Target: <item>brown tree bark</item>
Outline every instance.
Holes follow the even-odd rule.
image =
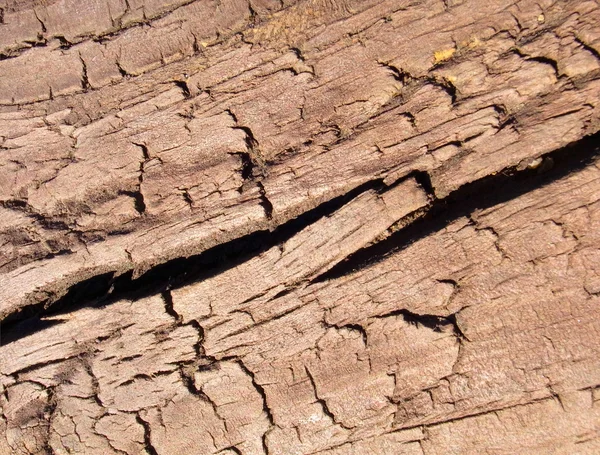
[[[0,0],[0,454],[500,454],[600,454],[600,135],[600,5],[599,1],[281,0]]]

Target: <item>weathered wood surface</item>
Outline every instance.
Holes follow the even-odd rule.
[[[600,453],[600,167],[598,159],[600,79],[600,4],[596,1],[335,1],[207,0],[3,1],[0,7],[0,319],[3,323],[0,366],[0,454],[181,454],[185,453],[314,454]]]

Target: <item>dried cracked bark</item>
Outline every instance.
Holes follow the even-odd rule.
[[[600,87],[600,3],[596,1],[284,0],[121,0],[73,1],[1,0],[0,15],[0,454],[332,454],[599,453],[600,445],[600,217],[599,111]]]

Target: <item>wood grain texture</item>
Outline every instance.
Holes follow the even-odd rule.
[[[600,3],[596,1],[284,0],[90,0],[0,0],[0,454],[446,454],[485,453],[594,454],[600,452],[600,316],[600,165],[598,160],[600,119]]]

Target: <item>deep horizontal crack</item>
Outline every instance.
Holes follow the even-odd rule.
[[[585,167],[598,157],[600,150],[600,133],[596,133],[577,142],[542,156],[542,161],[554,163],[551,169],[545,167],[520,169],[520,165],[515,165],[493,175],[489,175],[473,182],[468,183],[441,199],[435,199],[424,216],[417,219],[412,223],[398,230],[380,242],[364,248],[352,254],[328,271],[313,280],[313,282],[320,282],[340,277],[374,263],[395,252],[403,249],[415,242],[443,229],[451,222],[462,217],[469,217],[474,211],[491,207],[508,201],[562,178]],[[423,184],[427,187],[426,179]]]
[[[464,335],[457,322],[456,313],[451,314],[447,316],[441,316],[430,314],[421,314],[410,311],[406,309],[400,309],[381,315],[373,316],[374,319],[382,319],[394,316],[400,316],[408,323],[418,327],[425,327],[435,332],[443,332],[451,329],[454,335],[460,340],[468,340],[468,338]]]
[[[258,231],[232,241],[221,244],[194,256],[174,259],[154,267],[135,280],[131,271],[117,277],[111,272],[84,280],[72,286],[65,295],[58,300],[51,295],[37,304],[30,305],[7,316],[2,322],[1,344],[6,344],[61,322],[44,319],[44,316],[55,315],[85,307],[95,307],[112,303],[124,298],[135,299],[151,295],[214,276],[288,240],[303,229],[317,220],[332,213],[363,192],[373,189],[386,189],[380,178],[358,186],[344,195],[330,200],[281,225],[272,231]],[[452,221],[464,216],[470,216],[475,210],[487,208],[507,201],[566,176],[584,167],[597,158],[600,148],[598,144],[599,132],[568,146],[542,156],[542,161],[553,162],[551,170],[543,166],[521,170],[522,166],[516,165],[501,172],[464,185],[443,199],[434,199],[432,185],[426,173],[413,173],[409,175],[415,178],[434,200],[425,214],[381,240],[354,253],[328,271],[312,281],[318,282],[342,276],[375,262],[445,227]],[[149,157],[143,149],[145,160]]]
[[[288,240],[307,226],[321,218],[331,214],[362,193],[371,189],[384,187],[380,178],[359,186],[343,195],[328,201],[279,226],[271,232],[265,230],[256,232],[216,246],[196,255],[171,260],[152,268],[138,278],[133,278],[132,270],[118,276],[112,272],[98,275],[75,284],[59,299],[47,294],[38,304],[29,305],[10,314],[2,320],[2,330],[0,334],[0,344],[4,345],[25,337],[59,323],[61,321],[44,319],[45,316],[54,316],[86,307],[97,307],[107,305],[126,298],[134,300],[159,293],[193,282],[203,280],[236,266],[261,253]]]
[[[367,190],[385,188],[380,178],[366,183],[343,195],[326,202],[294,219],[283,224],[272,231],[258,231],[235,240],[221,244],[194,256],[174,259],[154,267],[135,280],[131,271],[117,277],[112,273],[97,276],[80,282],[71,287],[64,296],[57,300],[50,295],[41,303],[22,308],[3,319],[0,343],[7,344],[61,322],[54,320],[45,320],[44,316],[55,315],[85,307],[107,305],[124,298],[135,299],[151,295],[214,276],[284,242],[315,221],[336,211],[349,201]],[[522,170],[516,165],[501,172],[464,185],[445,198],[434,200],[427,212],[379,242],[366,247],[354,253],[325,273],[315,278],[312,282],[318,282],[339,277],[381,260],[386,256],[442,229],[454,220],[464,216],[470,216],[475,210],[487,208],[508,201],[583,168],[597,158],[600,149],[598,145],[599,132],[568,146],[544,155],[541,159],[555,164],[551,169],[529,168]],[[431,183],[425,173],[412,173],[423,187],[432,195]]]

